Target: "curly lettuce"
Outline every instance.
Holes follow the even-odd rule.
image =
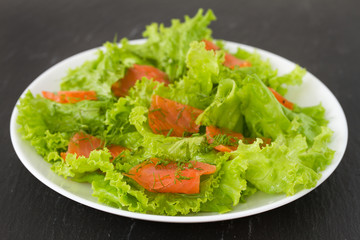
[[[143,34],[148,40],[143,44],[131,45],[127,39],[121,40],[121,46],[114,42],[104,44],[105,50],[99,50],[96,58],[68,72],[61,82],[61,90],[96,90],[98,99],[94,101],[81,101],[74,104],[61,104],[27,92],[18,105],[19,114],[17,120],[21,134],[51,166],[55,173],[78,182],[90,183],[95,197],[102,203],[118,208],[144,213],[171,215],[184,215],[201,211],[225,213],[259,190],[266,193],[292,195],[303,189],[314,187],[321,176],[321,172],[332,160],[335,152],[328,147],[333,132],[328,127],[324,109],[321,104],[310,107],[301,107],[295,104],[292,110],[285,107],[274,97],[269,87],[284,95],[289,85],[300,85],[306,71],[297,65],[290,73],[280,76],[267,60],[263,60],[256,51],[251,53],[240,48],[233,55],[238,58],[250,62],[252,66],[230,69],[223,65],[226,50],[221,40],[216,43],[222,49],[217,51],[207,51],[202,39],[212,39],[208,25],[216,18],[210,9],[207,13],[200,9],[193,18],[185,17],[185,22],[175,19],[169,27],[155,23],[148,26]],[[152,158],[173,161],[180,165],[193,160],[215,165],[217,170],[214,174],[201,176],[199,194],[156,193],[148,191],[126,175],[130,169]],[[155,134],[149,126],[148,111],[154,94],[180,103],[204,110],[196,120],[201,130],[190,137],[174,137]],[[111,91],[111,85],[120,79],[133,64],[152,65],[167,73],[172,83],[167,86],[146,77],[139,79],[124,98],[115,99]],[[67,153],[70,138],[77,132],[84,132],[102,139],[106,146],[119,145],[128,148],[114,159],[107,147],[93,150],[88,157]],[[214,126],[243,134],[246,140],[238,142],[237,150],[230,153],[217,152],[204,133],[204,126]],[[262,145],[264,138],[271,138],[271,145]],[[247,142],[248,138],[257,140],[252,145]]]

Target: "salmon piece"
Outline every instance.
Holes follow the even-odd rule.
[[[42,91],[42,94],[44,98],[60,103],[61,103],[61,101],[60,96],[59,96],[56,94],[52,92],[44,91]]]
[[[102,149],[104,146],[104,142],[100,139],[88,134],[82,132],[78,132],[73,136],[69,142],[68,147],[68,149],[66,153],[61,153],[61,157],[65,160],[67,154],[77,154],[77,158],[79,156],[83,156],[87,158],[88,158],[91,152],[92,151],[96,149]]]
[[[293,110],[294,106],[294,104],[286,99],[286,98],[281,95],[273,89],[269,87],[268,87],[269,89],[273,94],[278,101],[279,102],[285,107],[291,110]]]
[[[95,91],[60,91],[56,93],[44,91],[42,91],[43,97],[56,102],[61,103],[74,103],[85,100],[95,100],[97,99]]]
[[[152,66],[134,64],[133,67],[128,69],[124,77],[116,82],[110,87],[112,91],[116,97],[123,97],[128,95],[128,93],[129,89],[135,85],[136,81],[141,80],[142,76],[164,84],[167,85],[170,83],[167,74]]]
[[[93,150],[97,150],[105,148],[104,147],[104,141],[98,138],[88,134],[82,132],[78,132],[73,136],[69,142],[67,152],[64,152],[60,154],[65,161],[67,154],[75,154],[78,156],[76,157],[83,156],[87,158],[88,158]],[[119,145],[112,145],[107,147],[112,156],[112,160],[116,158],[119,155],[125,150],[127,150],[128,149],[124,147]]]
[[[220,50],[220,48],[215,44],[211,41],[207,40],[203,40],[201,41],[205,43],[205,49],[208,50],[212,50],[217,51],[215,50]]]
[[[219,151],[224,152],[229,152],[234,151],[237,149],[237,145],[238,141],[244,139],[244,136],[240,133],[233,132],[229,130],[225,129],[221,129],[214,126],[207,126],[206,129],[206,134],[208,142],[208,143],[212,144],[215,140],[214,139],[215,136],[220,135],[226,135],[230,137],[229,140],[234,145],[227,145],[229,146],[221,145],[215,146],[214,148]]]
[[[199,193],[200,189],[200,175],[213,174],[216,170],[216,167],[212,165],[204,163],[192,161],[189,163],[193,166],[186,164],[180,168],[175,162],[171,162],[165,165],[163,164],[157,164],[159,160],[154,158],[132,168],[125,176],[130,177],[147,190],[151,192],[194,194]]]
[[[236,65],[237,66],[241,68],[242,67],[250,67],[251,65],[251,63],[247,61],[236,58],[236,57],[229,53],[225,53],[225,60],[223,63],[223,65],[229,68],[234,69]],[[207,40],[202,40],[205,44],[205,49],[208,50],[212,50],[216,51],[221,49],[215,44],[211,41]]]
[[[195,121],[197,118],[203,111],[199,109],[186,105],[161,97],[155,94],[152,98],[151,107],[150,105],[148,116],[149,121],[149,125],[153,132],[159,134],[166,136],[170,136],[181,137],[186,133],[197,133],[200,126],[195,123]]]
[[[241,68],[244,67],[251,67],[251,63],[245,60],[243,60],[239,59],[232,55],[228,53],[225,53],[225,60],[223,64],[227,67],[231,69],[234,69],[236,65],[237,66]]]
[[[112,159],[114,159],[122,153],[123,151],[128,150],[128,148],[118,145],[112,145],[107,147],[112,156]]]
[[[232,146],[218,145],[219,146],[215,146],[214,149],[218,150],[216,151],[225,152],[231,152],[236,150],[237,148],[237,146]]]
[[[230,137],[232,137],[228,140],[235,145],[218,145],[213,148],[217,150],[217,151],[224,152],[231,152],[236,150],[238,146],[238,141],[241,140],[245,143],[247,144],[251,144],[255,142],[257,138],[244,138],[244,136],[240,133],[233,132],[229,130],[225,129],[221,129],[213,126],[207,126],[206,129],[206,134],[208,142],[209,143],[211,144],[215,141],[214,138],[217,135],[224,135],[224,134]],[[260,137],[263,141],[263,142],[260,146],[261,148],[271,143],[271,139],[270,138]]]

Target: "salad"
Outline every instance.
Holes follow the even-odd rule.
[[[147,39],[143,44],[132,44],[125,38],[119,42],[108,42],[104,44],[105,50],[99,50],[97,58],[69,71],[62,80],[59,92],[50,92],[45,89],[41,94],[35,95],[29,91],[19,100],[17,121],[20,133],[52,167],[55,173],[71,180],[91,184],[94,196],[103,204],[135,212],[168,215],[183,215],[199,212],[228,212],[257,191],[273,194],[279,193],[292,195],[303,189],[315,187],[321,173],[332,160],[335,152],[328,147],[332,134],[325,118],[325,110],[321,105],[302,107],[285,99],[288,85],[300,85],[306,71],[297,65],[290,73],[281,76],[255,52],[249,52],[240,48],[234,53],[229,53],[222,41],[215,41],[208,26],[216,18],[211,10],[204,12],[201,8],[193,18],[186,16],[184,22],[174,18],[170,27],[155,23],[148,26],[142,35]]]

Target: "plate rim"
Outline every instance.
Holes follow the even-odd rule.
[[[13,147],[18,157],[22,163],[32,175],[44,184],[51,189],[67,198],[92,208],[105,212],[125,217],[149,221],[173,223],[195,223],[212,222],[236,219],[245,217],[265,212],[283,206],[296,200],[311,192],[325,181],[336,169],[342,160],[345,153],[348,141],[348,126],[346,117],[343,109],[339,101],[326,85],[311,73],[307,72],[311,78],[321,84],[324,89],[332,96],[341,111],[340,114],[344,121],[345,137],[346,141],[340,151],[339,159],[327,175],[319,179],[316,186],[310,189],[305,189],[295,194],[276,201],[272,203],[263,205],[252,209],[235,212],[230,211],[228,213],[204,216],[172,216],[148,214],[133,212],[104,205],[98,202],[96,203],[76,195],[59,186],[46,178],[34,167],[30,163],[22,151],[19,142],[24,141],[18,134],[16,119],[18,115],[17,105],[19,104],[19,100],[27,93],[30,88],[40,82],[41,78],[60,66],[65,63],[85,54],[94,53],[99,50],[105,50],[104,46],[100,46],[80,52],[62,60],[42,73],[31,82],[22,93],[16,102],[11,115],[10,122],[10,136]],[[273,58],[277,58],[281,60],[295,65],[295,63],[283,57],[263,49],[244,44],[231,41],[227,41],[223,40],[226,46],[240,47],[252,51],[257,51],[261,55],[265,54]],[[133,40],[129,40],[129,44],[139,44],[145,42],[147,39],[137,39]],[[327,166],[327,169],[331,166]]]

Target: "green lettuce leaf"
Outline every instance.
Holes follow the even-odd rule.
[[[99,50],[97,53],[98,57],[94,60],[87,61],[81,66],[71,70],[68,73],[62,80],[61,87],[62,90],[89,90],[96,91],[98,98],[113,98],[111,90],[111,85],[125,75],[126,69],[136,63],[139,64],[148,64],[148,62],[144,60],[134,53],[128,50],[129,46],[131,46],[125,38],[121,42],[122,46],[119,46],[116,42],[112,43],[108,42],[104,44],[105,50]]]
[[[201,109],[205,109],[212,102],[214,95],[214,84],[219,83],[219,76],[222,60],[223,62],[223,56],[221,52],[214,53],[213,51],[207,51],[203,42],[194,41],[190,44],[190,48],[186,56],[186,64],[188,71],[184,78],[180,80],[173,85],[170,85],[169,88],[160,88],[156,90],[156,94],[181,103]]]
[[[218,87],[214,100],[208,108],[197,118],[196,123],[200,125],[212,126],[216,126],[221,128],[225,128],[233,131],[242,133],[243,131],[244,118],[242,112],[240,111],[242,104],[241,97],[241,93],[239,88],[233,80],[229,79],[224,79],[226,80],[221,81]]]
[[[136,83],[134,87],[130,89],[129,94],[131,103],[135,105],[149,107],[151,102],[151,96],[155,94],[181,103],[187,105],[202,109],[206,108],[211,102],[213,98],[213,85],[218,83],[218,76],[220,69],[221,62],[223,57],[221,53],[214,54],[214,52],[206,50],[204,42],[195,42],[190,43],[190,48],[186,56],[186,65],[189,70],[188,71],[184,78],[167,87],[162,84],[144,78]]]
[[[267,60],[263,60],[259,54],[255,51],[251,53],[239,47],[237,51],[234,55],[239,58],[245,60],[249,61],[251,63],[251,67],[235,69],[234,75],[245,77],[245,76],[254,74],[262,80],[266,86],[270,87],[282,95],[284,95],[288,92],[286,86],[293,85],[299,85],[302,83],[302,79],[306,73],[306,70],[297,65],[295,67],[290,73],[279,76],[278,77],[277,70],[273,69],[269,61]]]
[[[248,131],[248,135],[252,137],[264,136],[276,139],[280,135],[287,132],[290,126],[290,121],[285,114],[281,104],[277,101],[273,95],[261,80],[255,76],[249,76],[244,80],[242,89],[241,90],[241,103],[242,101],[241,111],[244,116]]]
[[[105,177],[101,175],[96,177],[92,179],[93,196],[97,197],[100,202],[114,207],[126,209],[130,211],[140,212],[145,213],[156,208],[152,203],[150,203],[148,198],[144,192],[144,190],[138,190],[133,186],[128,184],[124,176],[120,173],[116,171],[110,171],[106,173]]]
[[[301,113],[300,112],[307,115],[317,122],[320,126],[325,126],[328,124],[328,120],[325,117],[325,108],[321,105],[323,104],[318,104],[318,105],[307,107],[300,107],[296,105],[295,106],[293,111],[297,113]]]
[[[306,137],[307,142],[310,146],[313,144],[315,137],[319,135],[322,131],[322,127],[326,126],[328,121],[325,118],[325,109],[320,105],[309,107],[305,108],[297,107],[292,111],[284,107],[283,108],[284,113],[285,113],[289,120],[291,120],[291,124],[290,128],[288,132],[291,134],[295,135],[299,133]]]
[[[211,31],[207,26],[216,18],[210,9],[205,13],[200,9],[193,18],[185,17],[184,23],[175,18],[169,28],[155,23],[148,26],[143,34],[148,40],[145,44],[131,45],[126,38],[121,41],[121,45],[115,43],[106,43],[103,50],[99,50],[96,58],[68,72],[61,82],[61,90],[92,90],[97,92],[98,101],[83,101],[73,104],[60,104],[28,93],[20,100],[18,120],[19,130],[23,138],[29,141],[43,158],[52,165],[52,169],[55,173],[78,182],[91,183],[93,194],[100,202],[114,207],[143,213],[173,215],[182,215],[204,211],[229,212],[235,206],[257,191],[292,195],[303,189],[314,187],[320,177],[320,173],[332,160],[335,152],[328,147],[332,134],[325,118],[325,109],[320,105],[309,107],[301,107],[295,104],[293,111],[282,106],[267,88],[271,87],[284,96],[288,85],[300,84],[306,71],[298,66],[288,74],[279,76],[268,60],[263,60],[256,51],[251,53],[239,48],[234,55],[239,58],[251,62],[251,67],[229,69],[222,64],[225,51],[207,51],[201,39],[211,39]],[[153,133],[148,124],[148,110],[153,94],[204,110],[197,120],[197,124],[215,126],[243,133],[245,137],[270,137],[273,143],[261,148],[262,139],[258,138],[254,144],[245,144],[240,141],[237,150],[230,153],[216,152],[201,131],[187,138],[169,137]],[[157,158],[183,163],[193,160],[216,165],[216,173],[201,177],[200,190],[198,194],[155,193],[147,191],[132,179],[123,175],[135,166],[151,158]],[[168,73],[172,84],[166,85],[143,77],[131,88],[127,97],[116,100],[111,91],[111,85],[122,77],[133,64],[152,65]],[[107,148],[91,151],[89,158],[67,153],[65,161],[61,156],[61,152],[66,152],[71,135],[82,131],[105,140],[106,145],[113,144],[124,146],[130,149],[113,159]],[[224,49],[224,44],[218,40],[217,45]]]
[[[201,210],[206,211],[224,213],[232,210],[232,207],[237,205],[242,197],[242,193],[247,189],[247,183],[245,179],[245,172],[247,168],[247,161],[238,157],[228,161],[224,161],[223,165],[219,174],[221,177],[217,187],[215,188],[214,192],[214,196],[213,200],[207,202],[202,205]],[[245,194],[249,195],[248,193]]]
[[[248,197],[256,193],[258,190],[254,185],[249,182],[247,182],[247,186],[245,190],[243,191],[242,191],[240,199],[240,203],[244,203],[246,202]]]
[[[167,137],[160,134],[154,134],[148,125],[147,116],[148,110],[144,107],[135,107],[130,114],[130,122],[135,126],[137,130],[143,137],[141,145],[144,149],[143,156],[148,159],[156,157],[157,158],[168,159],[179,162],[186,162],[193,160],[214,164],[217,160],[218,156],[215,151],[211,151],[207,146],[206,139],[204,136],[198,136],[186,138],[174,137]]]
[[[62,104],[43,98],[39,96],[35,97],[29,91],[18,105],[19,115],[17,122],[21,125],[20,132],[25,135],[30,133],[27,131],[35,132],[34,134],[42,135],[47,129],[52,133],[59,132],[72,133],[84,131],[92,135],[102,135],[104,131],[104,123],[106,110],[111,106],[111,101],[83,101],[73,104]]]
[[[302,189],[307,188],[311,188],[315,186],[320,176],[316,171],[304,165],[300,157],[307,149],[307,144],[305,139],[303,136],[299,135],[293,138],[287,138],[281,135],[269,146],[262,148],[258,144],[263,141],[259,138],[255,144],[244,144],[240,142],[238,149],[232,153],[234,157],[240,158],[247,162],[247,168],[245,178],[258,189],[266,193],[285,193],[288,195],[292,195]]]
[[[226,71],[227,75],[231,74],[233,76],[225,76],[234,80],[240,77],[242,79],[246,78],[249,75],[255,75],[264,82],[264,84],[268,86],[269,84],[269,80],[277,76],[277,70],[273,68],[268,60],[266,60],[262,59],[259,53],[255,50],[255,51],[251,53],[241,48],[238,48],[237,52],[233,55],[236,57],[240,59],[245,60],[251,63],[251,67],[237,68],[230,70]]]
[[[208,10],[203,16],[203,11],[201,8],[193,18],[185,16],[185,20],[182,24],[179,19],[173,19],[171,22],[171,27],[165,27],[161,24],[154,23],[148,26],[143,34],[148,40],[145,44],[138,49],[138,54],[147,59],[151,59],[155,61],[157,67],[165,71],[169,76],[171,80],[177,80],[186,73],[186,66],[185,61],[187,52],[190,47],[190,43],[194,41],[199,41],[203,39],[211,37],[211,30],[207,27],[211,21],[215,20],[215,16],[211,10]]]
[[[120,173],[115,171],[111,171],[106,173],[105,177],[97,175],[90,179],[93,187],[94,193],[93,195],[99,199],[99,201],[108,205],[120,208],[124,208],[133,211],[145,213],[169,215],[187,215],[185,214],[200,212],[201,204],[212,198],[213,186],[219,179],[214,175],[209,177],[201,182],[200,189],[200,193],[192,195],[167,193],[154,193],[148,192],[127,179]]]
[[[17,122],[20,126],[19,130],[18,130],[21,134],[23,139],[30,141],[31,145],[34,146],[35,150],[49,162],[56,161],[56,157],[46,157],[52,152],[57,152],[66,149],[68,144],[68,139],[70,138],[70,134],[66,132],[57,132],[49,131],[47,122],[43,114],[48,110],[48,103],[45,99],[35,98],[29,90],[21,100],[19,105],[17,105],[18,111],[18,115]]]
[[[297,65],[296,65],[294,69],[289,73],[281,76],[277,76],[270,78],[268,82],[268,86],[269,86],[282,95],[285,95],[287,92],[287,88],[284,87],[284,85],[301,85],[302,83],[302,79],[306,73],[306,70]]]
[[[195,42],[190,43],[190,48],[187,53],[186,60],[186,65],[189,69],[186,76],[184,78],[184,89],[189,93],[201,93],[209,96],[212,91],[213,87],[213,83],[218,83],[218,77],[220,69],[221,62],[223,61],[223,56],[219,52],[207,51],[205,48],[205,42]]]
[[[216,181],[211,177],[202,182],[200,187],[201,191],[198,195],[194,195],[163,193],[152,193],[145,190],[130,179],[130,180],[119,172],[115,171],[108,171],[105,175],[100,173],[95,172],[78,177],[76,180],[82,182],[88,182],[92,184],[93,196],[97,197],[100,202],[113,207],[125,209],[137,212],[154,214],[175,215],[185,215],[191,212],[196,212],[200,211],[200,206],[202,202],[206,202],[212,195],[212,182]]]
[[[323,170],[327,167],[326,166],[330,164],[332,159],[333,159],[335,151],[331,150],[328,146],[328,145],[331,140],[331,139],[333,132],[327,127],[321,127],[321,133],[314,138],[314,141],[311,147],[304,153],[299,156],[305,166],[309,167],[318,172]]]
[[[136,82],[134,86],[129,90],[129,94],[128,98],[132,105],[135,106],[143,106],[147,108],[149,108],[151,104],[151,97],[154,95],[161,95],[158,93],[164,92],[164,93],[168,92],[168,88],[163,85],[165,84],[157,82],[150,79],[150,80],[144,77],[141,80]],[[163,95],[165,94],[160,94]]]
[[[129,148],[134,149],[138,147],[142,137],[136,130],[134,126],[130,124],[129,119],[130,112],[133,107],[128,98],[120,98],[117,103],[113,104],[111,108],[106,112],[106,117],[104,123],[106,127],[104,134],[105,134],[104,138],[106,139],[108,143],[113,144],[124,146]]]
[[[90,154],[88,158],[84,156],[78,156],[75,154],[67,154],[65,160],[58,161],[56,165],[55,163],[52,168],[58,175],[62,175],[66,178],[67,177],[79,177],[78,175],[82,176],[85,173],[94,172],[98,170],[102,170],[100,171],[105,172],[115,169],[113,165],[110,161],[111,156],[110,152],[106,149],[102,150],[93,150]]]

